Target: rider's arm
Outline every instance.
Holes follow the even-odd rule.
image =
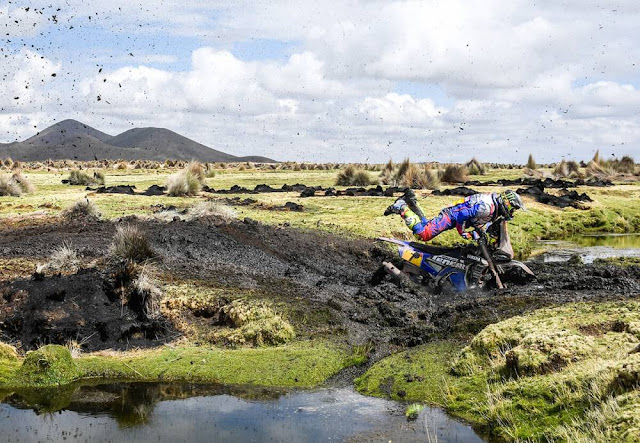
[[[456,228],[460,236],[462,236],[464,239],[469,240],[473,239],[474,237],[473,235],[475,231],[467,232],[465,231],[466,227],[466,223],[461,223],[463,224],[456,224]]]

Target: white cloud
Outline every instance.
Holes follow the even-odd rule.
[[[21,7],[13,5],[0,6],[0,34],[4,38],[15,38],[26,37],[36,35],[47,21],[48,18],[42,14],[35,8],[29,6]]]
[[[11,55],[4,59],[0,66],[0,106],[5,111],[22,111],[35,110],[53,98],[50,92],[45,92],[44,88],[57,76],[60,69],[60,65],[32,51],[24,49],[19,52]]]
[[[390,93],[385,96],[380,98],[367,97],[359,104],[358,108],[359,112],[372,118],[374,121],[379,120],[386,123],[396,124],[419,125],[433,125],[434,121],[447,111],[445,109],[436,107],[432,100],[428,99],[417,100],[407,94],[401,95],[394,93]]]

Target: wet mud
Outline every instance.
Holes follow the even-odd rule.
[[[584,204],[593,201],[586,193],[579,194],[576,190],[570,191],[564,188],[561,195],[555,195],[544,192],[545,189],[543,185],[537,185],[524,188],[517,189],[517,193],[521,195],[526,195],[534,198],[537,202],[562,208],[571,207],[578,209],[589,209],[589,206]]]
[[[537,276],[532,282],[515,275],[507,278],[508,288],[503,290],[433,295],[420,288],[400,288],[387,277],[374,279],[383,260],[394,259],[394,253],[372,240],[345,238],[334,235],[279,226],[267,226],[248,219],[226,223],[211,217],[190,221],[161,222],[128,217],[126,223],[135,223],[146,232],[157,255],[154,265],[174,279],[198,281],[203,285],[228,289],[231,293],[249,291],[309,313],[326,312],[322,327],[323,332],[353,344],[372,343],[377,358],[400,346],[412,346],[440,338],[468,338],[488,324],[541,307],[577,301],[629,298],[640,296],[640,266],[621,267],[607,263],[583,264],[530,262],[530,266]],[[84,340],[87,349],[158,345],[176,337],[175,331],[163,319],[143,320],[110,295],[103,268],[95,267],[67,276],[15,280],[3,284],[0,300],[0,330],[6,341],[20,340],[28,350],[46,342],[59,343],[69,339]],[[89,222],[63,225],[56,223],[12,230],[10,235],[0,235],[0,252],[3,257],[28,257],[42,260],[63,243],[70,243],[85,257],[104,257],[118,222]],[[300,333],[316,334],[312,327],[294,323]]]
[[[547,178],[543,180],[543,179],[528,177],[523,177],[516,179],[500,179],[496,181],[488,181],[484,182],[476,181],[468,181],[463,184],[466,186],[490,186],[494,185],[505,186],[534,186],[546,188],[554,188],[558,189],[567,188],[572,188],[580,186],[599,187],[604,187],[613,186],[613,184],[610,180],[593,178],[585,179],[577,179],[573,181],[568,180]]]

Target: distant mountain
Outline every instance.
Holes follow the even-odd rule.
[[[101,142],[105,142],[114,137],[75,120],[69,119],[57,123],[42,131],[32,137],[27,139],[22,143],[28,143],[33,145],[52,144],[59,144],[63,145],[67,143],[75,137],[89,136]]]
[[[167,159],[188,160],[197,160],[207,162],[275,162],[271,159],[258,156],[238,157],[215,150],[164,128],[134,128],[116,136],[112,136],[75,120],[64,120],[23,141],[0,145],[0,157],[10,157],[15,160],[26,161],[60,160],[65,159],[87,161],[98,159],[150,160],[163,161]]]

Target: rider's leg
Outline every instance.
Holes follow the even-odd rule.
[[[427,219],[422,208],[418,205],[417,199],[413,190],[411,189],[407,189],[404,194],[403,197],[404,200],[413,213],[418,216],[423,223],[427,223]]]
[[[446,208],[437,216],[430,220],[425,217],[423,211],[417,203],[414,193],[409,190],[386,209],[384,215],[388,215],[394,213],[399,214],[403,219],[408,228],[412,230],[417,239],[427,241],[444,231],[450,229],[455,226],[455,222],[449,211],[453,208]]]
[[[445,208],[437,216],[430,220],[426,220],[423,222],[415,224],[412,229],[417,238],[423,241],[428,241],[441,233],[454,227],[456,224],[455,220],[451,217],[450,208]]]

